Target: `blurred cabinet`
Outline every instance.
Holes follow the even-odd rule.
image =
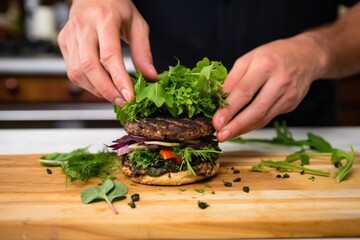
[[[0,103],[59,103],[82,102],[105,102],[104,98],[98,98],[87,91],[82,89],[68,80],[65,76],[42,75],[38,76],[34,75],[26,75],[22,76],[10,75],[0,75]]]

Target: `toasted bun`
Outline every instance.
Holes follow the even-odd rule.
[[[123,166],[122,169],[124,174],[128,176],[132,181],[143,184],[154,185],[167,185],[171,186],[188,184],[192,183],[197,182],[215,175],[219,168],[219,161],[217,160],[214,165],[212,171],[205,175],[195,175],[186,170],[187,171],[181,171],[176,173],[164,174],[160,176],[154,177],[156,176],[142,175],[141,175],[137,177],[132,176],[132,172],[130,168],[128,167]]]

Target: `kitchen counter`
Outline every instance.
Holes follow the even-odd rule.
[[[288,172],[290,177],[282,179],[277,177],[281,172],[271,169],[261,173],[250,171],[251,166],[258,164],[261,159],[281,160],[297,148],[260,144],[246,144],[224,143],[220,145],[224,153],[219,157],[220,169],[214,177],[201,182],[180,186],[150,186],[133,183],[122,174],[118,173],[115,180],[124,183],[128,189],[127,198],[113,202],[119,213],[114,215],[104,201],[84,205],[79,197],[81,190],[98,185],[100,181],[96,179],[83,183],[78,181],[65,183],[65,176],[58,167],[44,167],[37,160],[42,154],[52,152],[67,152],[80,147],[90,146],[91,151],[101,150],[108,143],[126,134],[122,128],[102,129],[0,129],[0,239],[7,239],[188,239],[291,238],[317,238],[356,237],[360,236],[360,168],[359,164],[360,134],[360,127],[339,127],[337,128],[289,128],[295,139],[304,139],[309,131],[325,138],[335,147],[348,150],[351,143],[357,151],[352,173],[342,183],[336,183],[334,178],[336,170],[330,162],[329,156],[320,156],[311,158],[311,167],[316,169],[330,171],[329,178],[306,173]],[[242,136],[248,138],[264,138],[269,139],[275,136],[274,128],[254,130]],[[130,196],[136,192],[141,196],[134,209],[129,206]],[[223,181],[230,181],[236,177],[240,177],[240,182],[233,182],[231,187],[225,186]],[[210,206],[205,209],[198,208],[198,201],[207,202]],[[249,192],[244,191],[245,186],[249,187]],[[235,174],[234,169],[240,171]]]
[[[114,140],[122,136],[126,133],[122,128],[90,129],[75,129],[72,128],[68,129],[0,129],[0,154],[29,154],[44,153],[56,151],[65,152],[81,147],[90,146],[90,150],[95,151],[102,149],[105,144],[109,144]],[[289,129],[292,132],[294,139],[306,139],[307,132],[312,132],[321,136],[327,140],[335,147],[340,148],[348,151],[351,143],[356,151],[360,151],[360,127],[331,127],[313,128],[309,127],[305,128],[294,127]],[[293,148],[267,145],[265,144],[236,144],[227,142],[221,144],[222,150],[227,151],[252,150],[266,152],[277,152],[290,151],[294,150]],[[275,130],[271,128],[266,128],[253,131],[243,135],[244,138],[263,138],[270,139],[275,136]]]

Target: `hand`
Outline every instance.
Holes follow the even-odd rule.
[[[281,40],[275,41],[257,48],[237,60],[228,75],[223,87],[224,91],[229,93],[227,100],[228,106],[218,110],[215,114],[213,120],[213,124],[218,133],[217,137],[220,142],[222,142],[255,129],[263,127],[267,124],[276,116],[280,114],[289,112],[295,109],[305,96],[311,84],[316,77],[320,75],[323,61],[321,52],[318,45],[307,36],[299,36],[285,40]]]
[[[142,71],[146,78],[155,80],[157,76],[156,71],[152,64],[152,58],[149,41],[149,29],[147,24],[130,0],[74,0],[70,10],[69,20],[59,34],[58,38],[59,46],[63,55],[67,68],[67,73],[70,80],[97,96],[106,98],[108,101],[113,102],[122,107],[124,100],[129,101],[134,100],[133,85],[129,75],[126,70],[123,60],[120,37],[129,44],[133,62],[136,68]]]

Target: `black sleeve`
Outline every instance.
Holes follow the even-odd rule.
[[[346,6],[350,7],[354,5],[360,1],[357,0],[341,0],[340,3]]]

